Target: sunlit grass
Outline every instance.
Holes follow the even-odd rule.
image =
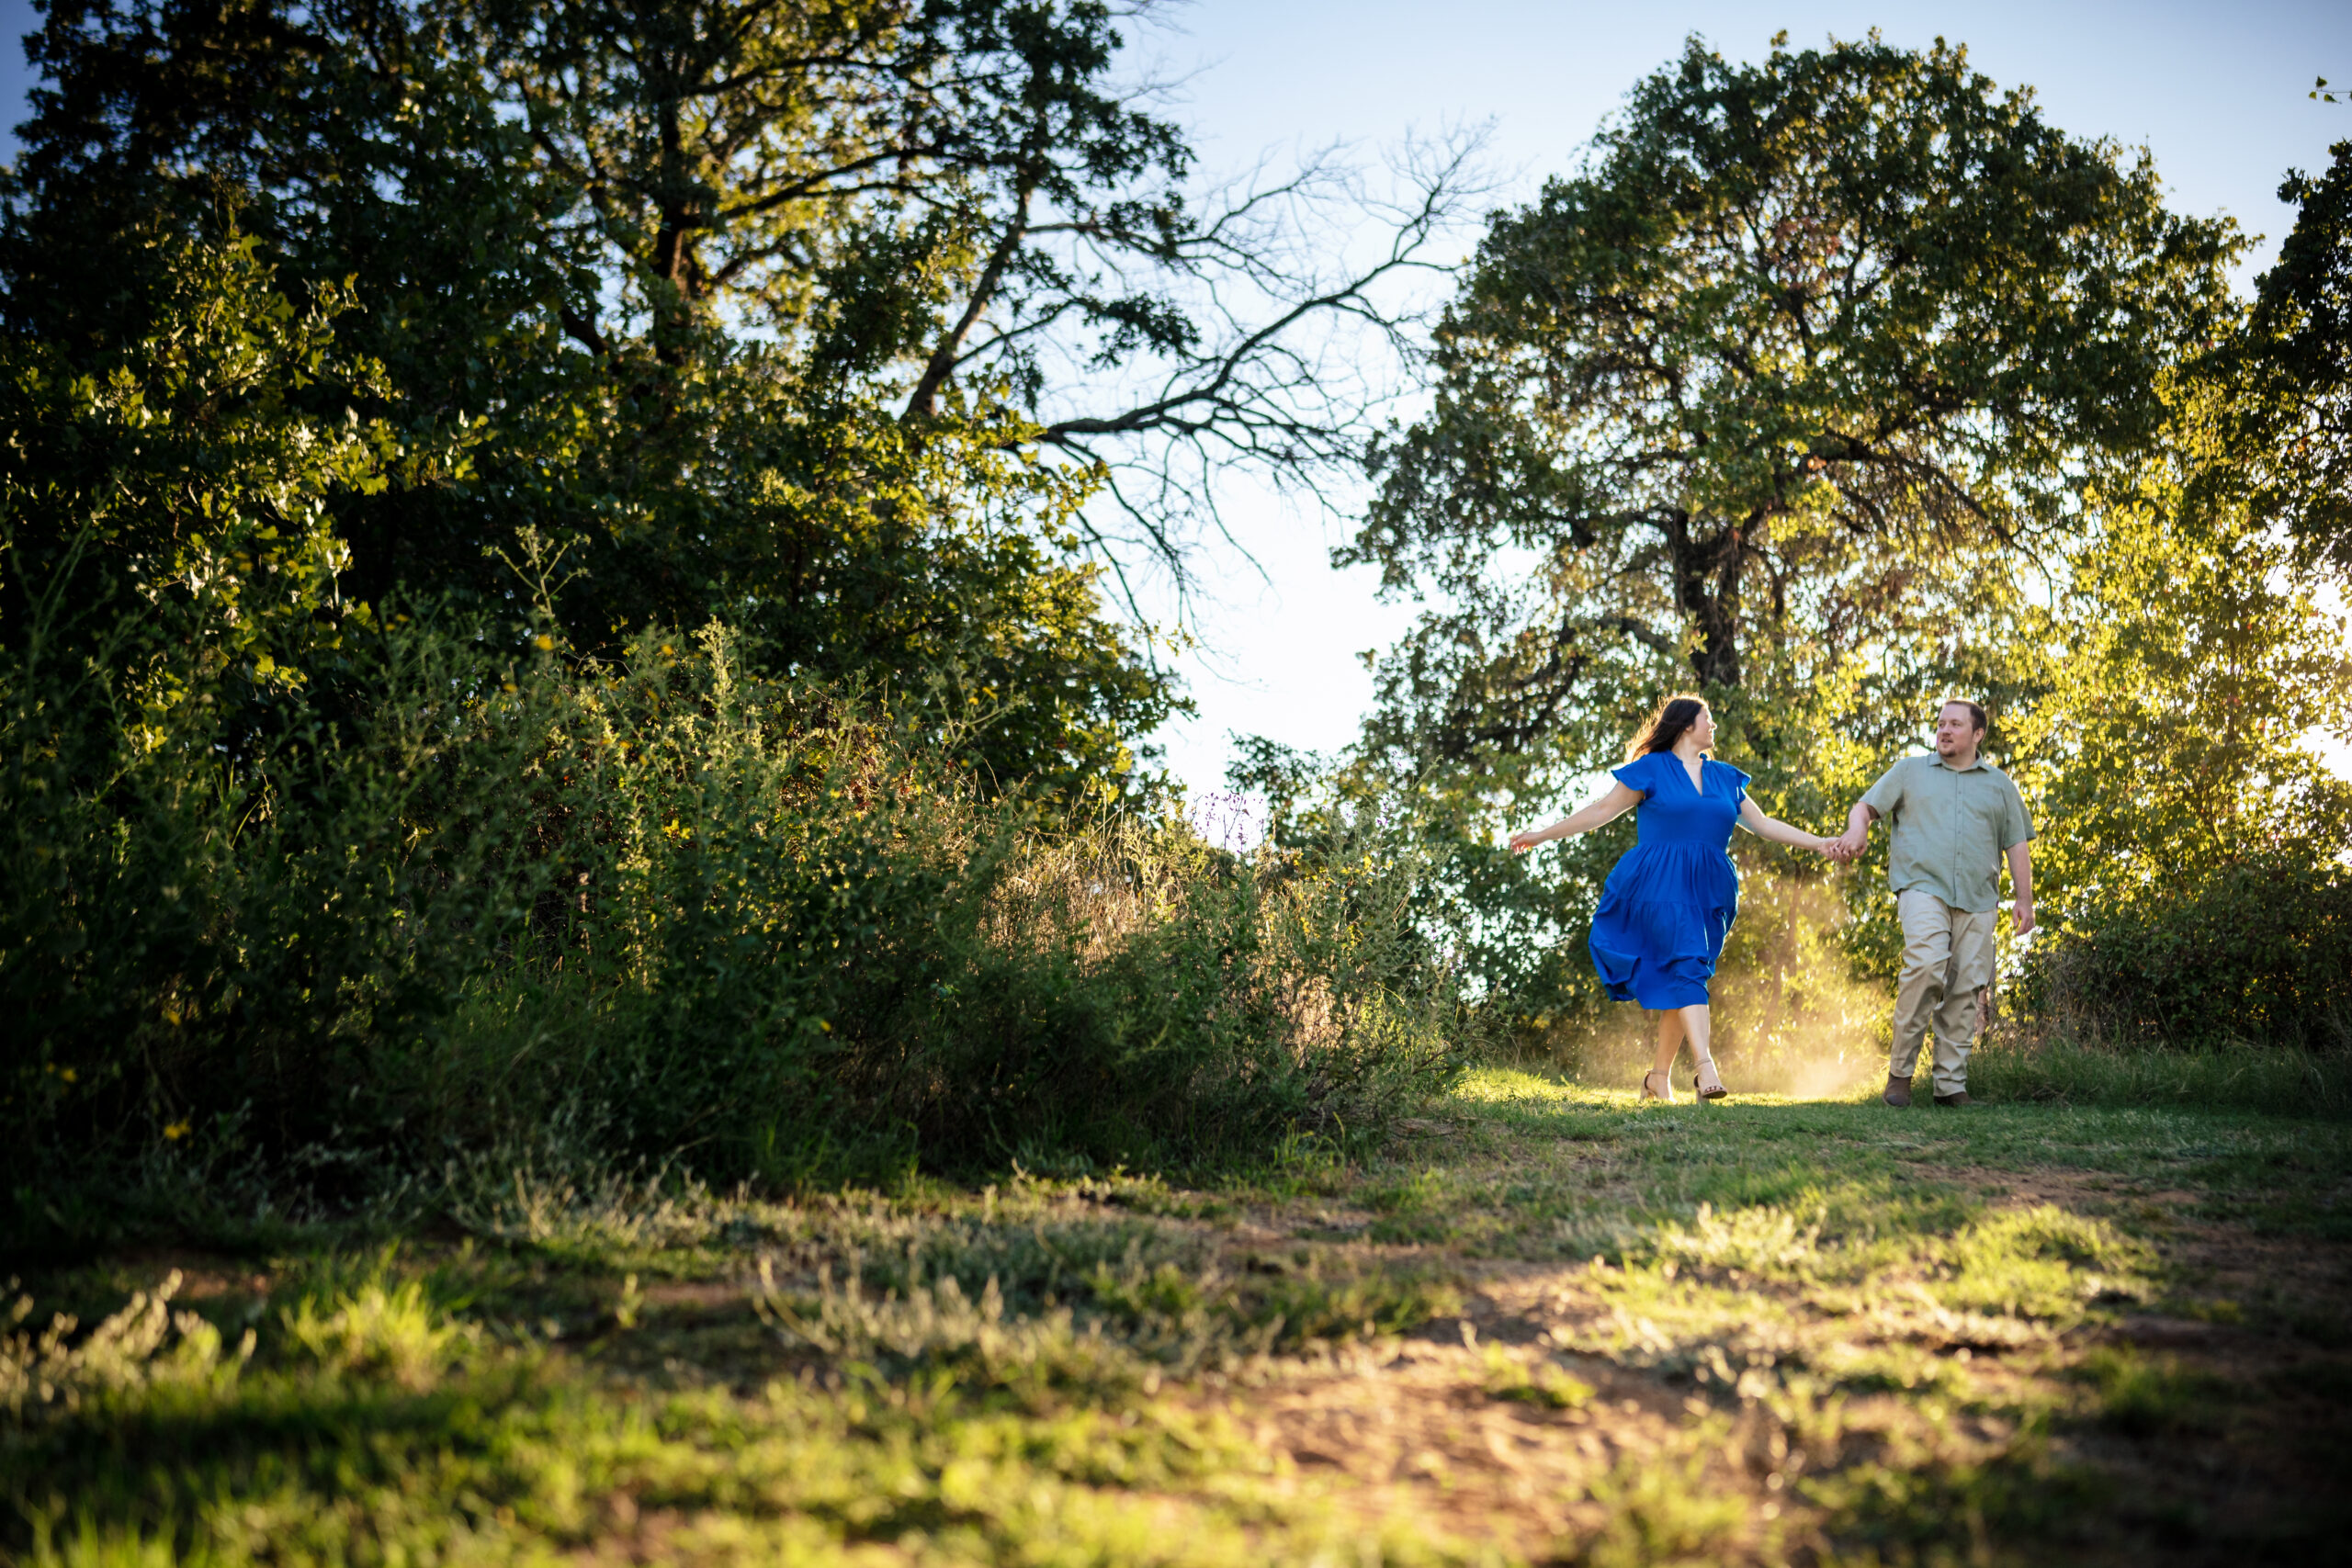
[[[2352,1387],[2352,1322],[2324,1289],[2212,1278],[2173,1246],[2194,1224],[2331,1244],[2352,1186],[2352,1140],[2337,1124],[2141,1107],[1986,1104],[1961,1113],[1741,1095],[1724,1106],[1637,1107],[1631,1089],[1489,1066],[1369,1160],[1309,1148],[1210,1189],[1125,1172],[775,1199],[712,1192],[658,1172],[593,1179],[509,1172],[461,1213],[466,1238],[230,1261],[175,1295],[132,1262],[51,1276],[27,1295],[96,1305],[66,1325],[28,1299],[0,1362],[0,1465],[14,1514],[0,1551],[23,1562],[597,1560],[997,1562],[1464,1562],[1548,1557],[1589,1563],[2129,1560],[2154,1525],[2107,1477],[2113,1444],[2147,1455],[2256,1440],[2247,1391],[2182,1351],[2140,1348],[2125,1331],[2147,1314],[2301,1347],[2289,1387]],[[1328,1379],[1377,1399],[1390,1369],[1420,1368],[1426,1446],[1498,1418],[1541,1464],[1477,1473],[1478,1446],[1377,1486],[1298,1459],[1266,1401]],[[2207,1505],[2181,1503],[2162,1528],[2211,1530]]]

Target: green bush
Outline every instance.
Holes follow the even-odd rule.
[[[2279,854],[2229,866],[2192,885],[2167,886],[2069,920],[2031,953],[2025,974],[2024,1000],[2040,1023],[2093,1044],[2197,1047],[2240,1043],[2334,1051],[2352,1044],[2352,869]]]
[[[500,1149],[541,1163],[684,1165],[708,1180],[775,1185],[1023,1162],[1046,1169],[1259,1157],[1296,1133],[1364,1127],[1447,1081],[1460,1025],[1451,980],[1413,936],[1407,915],[1417,863],[1372,825],[1308,857],[1242,860],[1211,848],[1172,817],[1058,814],[977,789],[952,749],[820,689],[748,679],[729,633],[643,636],[619,664],[567,659],[550,634],[396,623],[348,633],[300,680],[248,664],[211,677],[223,697],[159,725],[99,660],[62,679],[21,658],[1,670],[9,852],[0,869],[0,1007],[29,1023],[7,1064],[6,1153],[18,1224],[57,1229],[56,1171],[174,1161],[184,1175],[246,1171],[267,1191],[344,1204]]]

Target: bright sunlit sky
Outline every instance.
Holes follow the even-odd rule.
[[[2324,167],[2332,141],[2352,137],[2352,106],[2307,98],[2315,75],[2352,83],[2352,6],[2300,0],[2129,6],[2064,0],[2003,5],[1607,5],[1461,0],[1441,5],[1374,0],[1195,0],[1139,39],[1140,59],[1185,80],[1170,109],[1191,127],[1210,173],[1346,140],[1370,163],[1384,146],[1453,124],[1490,122],[1500,202],[1526,198],[1546,175],[1563,170],[1634,82],[1668,61],[1694,31],[1728,57],[1759,58],[1781,28],[1800,46],[1880,29],[1891,43],[1924,47],[1939,34],[1969,48],[1973,62],[2003,86],[2033,85],[2051,121],[2067,131],[2151,148],[2178,211],[2229,215],[2266,239],[2253,263],[2265,265],[2292,219],[2275,193],[2286,169]],[[1226,519],[1264,572],[1222,547],[1200,561],[1206,591],[1195,623],[1204,647],[1183,665],[1200,716],[1160,731],[1171,768],[1196,791],[1220,784],[1231,732],[1259,733],[1306,750],[1333,750],[1351,739],[1373,691],[1358,652],[1387,644],[1410,622],[1411,607],[1379,603],[1368,570],[1333,571],[1327,554],[1348,528],[1238,484],[1222,497]],[[7,36],[0,104],[17,105],[29,82],[13,39],[37,23],[28,0],[0,0],[0,28]],[[2335,746],[2334,761],[2352,773],[2352,754]]]

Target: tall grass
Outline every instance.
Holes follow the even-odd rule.
[[[1984,1100],[2247,1110],[2289,1116],[2352,1117],[2352,1055],[2285,1045],[2240,1044],[2199,1047],[2119,1046],[2030,1028],[1995,1032],[1972,1055],[1968,1081],[1972,1095]]]

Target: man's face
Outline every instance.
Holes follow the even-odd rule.
[[[1953,704],[1945,705],[1939,716],[1936,732],[1936,748],[1939,756],[1950,760],[1973,750],[1983,733],[1975,728],[1973,715],[1965,705]]]

